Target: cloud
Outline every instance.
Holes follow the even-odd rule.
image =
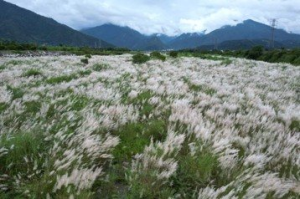
[[[76,29],[80,29],[104,24],[105,23],[111,23],[123,26],[128,26],[146,34],[159,33],[165,33],[171,35],[187,32],[201,32],[205,30],[209,32],[222,26],[227,25],[234,25],[246,19],[251,19],[265,23],[269,23],[270,19],[274,18],[278,19],[278,27],[293,32],[300,34],[300,0],[213,0],[209,1],[189,0],[126,0],[66,0],[62,1],[58,0],[7,0],[7,1],[54,19],[61,23],[68,25]]]

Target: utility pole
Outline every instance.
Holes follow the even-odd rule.
[[[271,32],[270,47],[269,45],[270,49],[274,49],[274,41],[275,29],[277,25],[277,19],[272,19],[271,22]]]

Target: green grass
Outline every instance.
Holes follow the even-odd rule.
[[[233,61],[227,58],[228,59],[222,60],[220,65],[224,65],[227,66],[231,64],[232,64]]]
[[[4,112],[8,107],[8,104],[4,103],[0,103],[0,114]]]
[[[95,71],[99,72],[105,70],[109,68],[109,65],[107,64],[102,63],[98,63],[94,65],[93,65],[92,69]]]
[[[139,111],[141,116],[145,116],[144,115],[148,117],[153,111],[155,108],[155,106],[151,104],[150,105],[149,99],[154,96],[153,95],[151,92],[152,91],[146,91],[139,93],[137,97],[131,100],[126,97],[127,102],[131,104],[135,104],[140,105]]]
[[[38,101],[28,101],[30,102],[25,102],[24,104],[26,108],[26,114],[32,113],[36,114],[35,113],[39,112],[41,107],[41,103]]]
[[[91,74],[93,72],[90,70],[82,70],[77,73],[81,76],[87,76]]]
[[[17,60],[12,60],[8,62],[6,62],[6,65],[13,65],[14,66],[19,65],[23,63],[23,61]]]
[[[13,176],[19,174],[25,174],[34,171],[31,169],[35,168],[36,163],[38,168],[45,162],[41,156],[46,149],[47,146],[44,140],[42,132],[22,132],[15,133],[13,137],[3,135],[0,141],[0,148],[4,147],[9,149],[9,154],[5,156],[0,158],[0,161],[2,166],[0,167],[1,173],[4,173],[10,176]],[[26,162],[24,158],[28,159]]]
[[[69,82],[72,81],[72,80],[77,78],[77,75],[76,74],[73,74],[69,75],[65,75],[54,77],[48,78],[46,81],[47,84],[57,84],[65,82]]]
[[[153,119],[146,122],[129,123],[121,127],[116,130],[111,132],[114,136],[119,136],[120,140],[120,144],[116,146],[112,153],[114,158],[110,165],[106,169],[107,175],[106,180],[100,179],[96,182],[93,189],[96,190],[100,190],[100,198],[105,197],[109,194],[111,197],[132,198],[136,198],[140,189],[149,185],[145,184],[139,184],[140,182],[134,185],[131,184],[131,188],[129,188],[130,184],[129,180],[126,176],[130,175],[129,165],[131,165],[131,161],[136,154],[142,153],[145,147],[150,144],[151,139],[154,141],[164,141],[167,135],[167,122],[161,119],[157,119],[153,118]],[[151,189],[148,186],[147,189]],[[126,165],[128,166],[121,166]]]
[[[211,96],[215,94],[216,93],[218,92],[216,90],[205,85],[206,86],[202,85],[198,85],[192,84],[188,78],[183,78],[183,81],[188,85],[190,90],[197,93],[201,92]]]
[[[26,77],[35,76],[42,76],[42,72],[40,70],[34,69],[30,69],[26,71],[26,72],[22,75]]]
[[[0,154],[0,179],[6,173],[5,184],[9,186],[7,191],[0,191],[0,198],[46,198],[48,193],[51,198],[69,198],[72,193],[78,199],[112,198],[197,198],[200,189],[208,187],[217,189],[232,183],[223,193],[219,194],[217,198],[221,198],[233,190],[238,199],[242,199],[252,186],[251,182],[242,182],[238,189],[235,184],[237,179],[241,179],[247,169],[252,169],[254,165],[244,165],[245,158],[249,156],[248,144],[239,140],[230,140],[230,145],[226,149],[237,150],[237,164],[233,163],[234,168],[225,168],[221,160],[224,155],[224,151],[216,152],[213,140],[201,140],[201,134],[195,134],[197,125],[213,129],[210,135],[218,139],[222,135],[223,125],[219,120],[215,121],[206,115],[207,107],[199,108],[196,104],[202,100],[200,93],[216,97],[217,91],[208,84],[193,84],[192,77],[184,77],[179,79],[180,83],[183,81],[189,89],[187,93],[191,102],[189,108],[196,111],[190,114],[199,113],[200,120],[189,121],[189,116],[182,110],[183,115],[172,115],[173,111],[178,114],[173,102],[183,99],[187,96],[183,95],[166,96],[166,94],[160,95],[151,90],[147,90],[146,79],[141,77],[145,71],[137,71],[141,74],[137,79],[140,86],[133,88],[139,92],[136,97],[130,99],[129,94],[132,90],[135,74],[124,73],[112,81],[108,78],[99,79],[107,88],[114,89],[117,95],[113,100],[101,101],[83,93],[79,95],[76,86],[66,88],[54,89],[53,93],[43,93],[27,84],[15,86],[6,86],[12,95],[12,103],[0,103],[1,120],[0,125],[4,129],[0,136],[0,149],[4,149],[9,153],[4,155]],[[83,148],[80,141],[69,142],[73,136],[79,140],[83,137],[88,144],[92,141],[99,142],[108,135],[119,139],[119,144],[108,152],[113,157],[102,162],[101,155],[91,160],[87,154],[88,148],[72,157],[81,157],[70,162],[66,169],[58,171],[54,164],[56,160],[61,160],[64,152],[69,153],[68,149],[76,151]],[[91,165],[95,167],[101,166],[102,174],[98,176],[91,189],[83,190],[78,194],[75,186],[70,185],[55,192],[53,191],[58,175],[70,174],[73,168],[87,168]],[[254,174],[275,173],[282,179],[299,181],[299,168],[291,157],[290,159],[278,159],[278,163],[272,160],[261,170],[253,172]],[[99,63],[85,67],[78,62],[78,67],[70,74],[62,74],[56,77],[41,78],[36,85],[52,84],[46,87],[66,82],[89,75],[95,71],[101,72],[110,68],[109,64]],[[248,135],[252,145],[253,137],[263,129],[264,125],[252,124],[246,132],[241,132],[245,124],[240,121],[236,121],[229,130],[237,131],[242,139]],[[164,154],[164,149],[160,148],[160,144],[169,149],[165,143],[169,131],[179,135],[186,135],[182,145],[176,144],[177,150]],[[178,164],[176,169],[170,178],[159,179],[158,174],[166,168],[160,165],[169,158]],[[291,136],[299,131],[300,123],[297,118],[293,118],[287,126],[286,121],[278,119],[277,123],[284,126]],[[113,126],[102,126],[103,119],[109,115],[101,112],[103,107],[108,108],[113,107],[108,111],[118,110],[112,120]],[[237,114],[249,116],[249,105],[242,100],[239,110],[232,114],[233,121]],[[21,78],[39,76],[43,75],[40,71],[33,67],[22,74]],[[206,59],[213,59],[225,65],[231,64],[233,60],[216,56],[207,56]],[[101,124],[93,129],[91,135],[84,129],[89,120],[91,115],[92,126],[94,122]],[[123,105],[129,112],[133,107],[133,114],[138,116],[128,120],[123,114]],[[41,97],[35,101],[22,100],[23,96],[28,93]],[[138,154],[146,155],[150,155],[147,166],[143,167],[142,161],[138,158]],[[93,81],[77,84],[82,88],[93,86],[98,82]],[[281,198],[296,198],[300,195],[292,191]],[[149,103],[154,96],[160,99],[159,105]],[[45,105],[50,105],[44,115],[39,114]],[[269,191],[266,198],[276,198],[273,191]],[[214,64],[206,70],[218,69],[219,64]],[[220,98],[220,103],[228,102],[230,98]],[[223,108],[226,118],[231,112]],[[154,150],[144,150],[151,144]],[[284,72],[291,70],[287,64]],[[134,69],[142,69],[138,66],[130,66]],[[55,152],[54,146],[62,148]],[[287,84],[296,89],[297,85]],[[138,165],[139,169],[134,169],[134,165]],[[118,107],[122,106],[120,114]],[[15,108],[15,104],[21,106]],[[83,134],[78,133],[83,130]],[[171,59],[175,61],[180,59]]]
[[[298,120],[292,120],[292,121],[289,127],[292,131],[299,132],[300,132],[300,121]]]
[[[188,154],[182,154],[178,157],[179,165],[176,175],[173,176],[174,186],[173,188],[179,193],[183,194],[190,194],[189,197],[192,197],[193,191],[205,187],[209,184],[214,180],[214,176],[218,171],[218,161],[216,156],[207,151],[205,152],[198,152],[193,157],[190,153]]]
[[[146,122],[134,123],[130,123],[118,129],[117,131],[113,132],[113,134],[119,137],[121,141],[119,145],[115,149],[113,152],[114,158],[115,156],[115,161],[125,161],[131,159],[134,155],[142,152],[146,145],[150,144],[151,137],[155,141],[160,141],[164,140],[167,134],[167,124],[164,120],[154,119]]]
[[[12,92],[12,100],[13,100],[17,99],[22,98],[25,93],[25,91],[24,91],[20,88],[15,87],[7,86],[7,89]]]

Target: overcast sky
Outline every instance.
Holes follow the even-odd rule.
[[[105,23],[111,23],[123,26],[128,26],[137,30],[145,34],[159,33],[163,33],[171,35],[187,32],[201,32],[205,30],[208,32],[226,25],[234,25],[246,19],[251,19],[268,24],[270,19],[274,18],[278,19],[278,27],[294,33],[300,33],[300,0],[5,0],[28,9],[44,16],[50,17],[75,29],[79,29],[101,25]]]

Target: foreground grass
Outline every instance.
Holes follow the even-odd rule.
[[[95,56],[85,56],[88,62],[84,64],[80,61],[84,57],[74,57],[44,58],[4,59],[0,60],[0,132],[0,198],[299,198],[299,171],[300,111],[297,86],[300,74],[299,68],[289,65],[273,65],[264,63],[218,57],[184,58],[166,57],[153,53],[155,59],[149,60],[145,63],[133,64],[131,55],[99,57]]]

